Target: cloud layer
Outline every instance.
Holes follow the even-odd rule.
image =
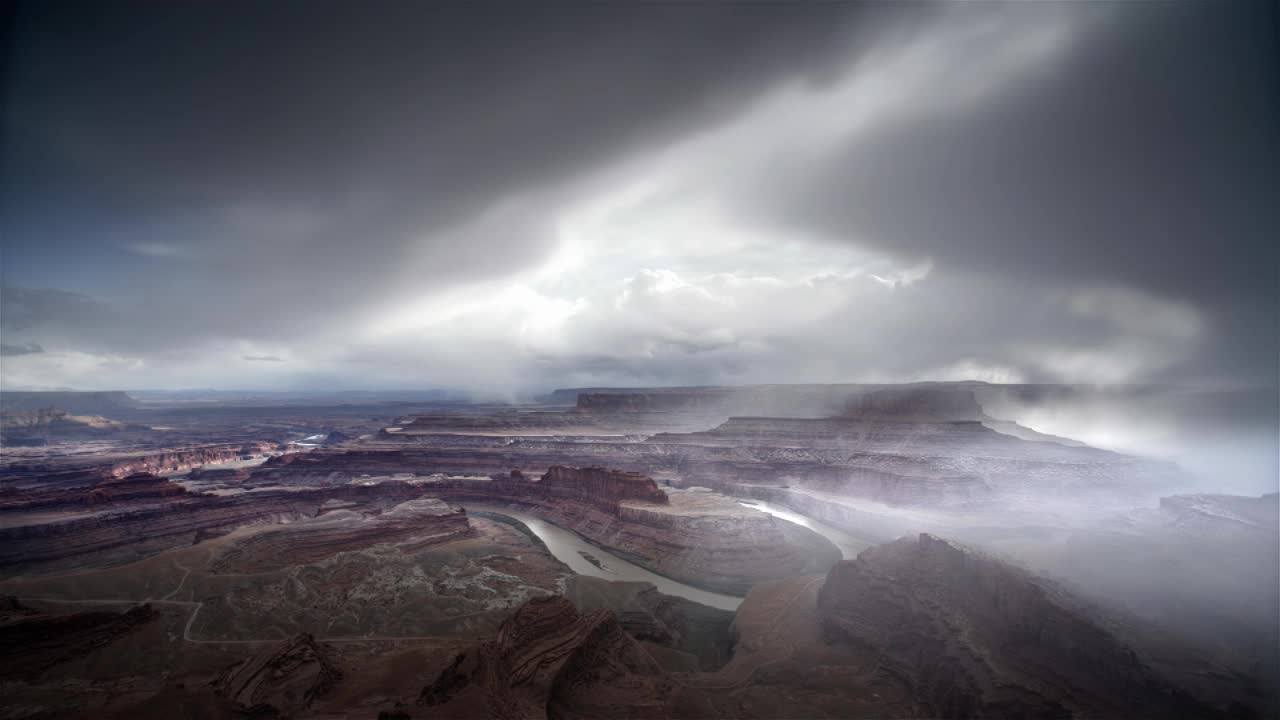
[[[585,5],[544,12],[395,4],[375,7],[229,4],[214,6],[20,7],[4,112],[3,285],[6,386],[308,388],[472,387],[526,390],[573,385],[960,379],[1027,382],[1275,384],[1277,347],[1276,167],[1280,119],[1273,5],[1234,4],[1229,11],[1195,4]]]

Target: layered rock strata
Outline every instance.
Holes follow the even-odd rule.
[[[558,465],[550,467],[540,480],[540,485],[555,494],[598,504],[611,509],[617,508],[620,503],[629,501],[665,505],[669,503],[668,495],[658,488],[654,480],[639,473],[605,469],[600,467],[574,468]],[[513,475],[513,479],[521,479],[517,470]]]
[[[623,629],[612,612],[605,610],[580,613],[562,596],[532,599],[501,625],[496,638],[458,653],[444,670],[421,691],[418,702],[425,707],[425,715],[435,718],[505,718],[525,720],[539,718],[666,717],[666,698],[673,686],[666,673]]]
[[[25,512],[0,512],[0,569],[10,571],[56,561],[73,561],[82,556],[92,556],[118,549],[128,550],[130,555],[149,554],[171,547],[190,544],[199,536],[209,537],[244,525],[317,516],[325,502],[334,498],[382,507],[422,496],[424,488],[394,481],[373,486],[342,486],[293,491],[271,491],[222,496],[187,493],[136,503],[109,503],[102,507],[81,508],[80,503],[59,510],[76,510],[51,519]]]
[[[309,634],[300,634],[278,646],[253,656],[231,668],[216,682],[216,692],[236,704],[243,711],[252,716],[291,716],[310,707],[316,700],[329,691],[342,679],[343,674],[335,659],[336,654],[333,648],[318,641]]]
[[[147,473],[140,473],[122,478],[106,477],[87,487],[64,489],[39,490],[25,493],[13,492],[0,494],[0,512],[52,507],[67,508],[86,506],[98,506],[118,502],[172,498],[187,494],[184,488],[168,479]]]
[[[12,606],[0,622],[0,676],[12,679],[35,677],[55,666],[111,644],[158,618],[160,614],[147,603],[122,612],[97,611],[53,616],[25,609],[13,599],[5,604]]]
[[[404,502],[387,511],[372,515],[364,515],[344,509],[328,513],[319,518],[257,533],[237,543],[217,558],[211,567],[214,572],[239,574],[263,572],[293,565],[314,563],[342,552],[382,543],[402,545],[414,552],[425,547],[467,537],[473,534],[465,511],[453,509],[441,501],[427,498]]]

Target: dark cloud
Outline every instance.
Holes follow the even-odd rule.
[[[1277,282],[1277,73],[1274,4],[1076,4],[771,3],[609,4],[237,3],[35,3],[16,6],[0,116],[5,340],[68,351],[49,374],[18,358],[23,382],[235,384],[268,371],[242,363],[288,360],[289,382],[382,387],[395,383],[568,385],[815,381],[975,375],[1036,380],[1275,381]],[[931,82],[898,76],[891,61],[916,58]],[[915,267],[918,283],[891,279]]]
[[[637,151],[729,112],[783,76],[821,77],[858,11],[852,6],[567,4],[285,3],[232,3],[214,5],[96,4],[29,4],[18,10],[4,115],[7,186],[8,254],[18,273],[76,256],[92,256],[113,270],[116,294],[152,284],[149,267],[120,248],[164,248],[167,255],[199,255],[203,269],[184,279],[186,290],[233,313],[278,313],[281,296],[340,283],[352,297],[411,290],[509,272],[544,257],[554,243],[529,217],[513,217],[511,226],[457,240],[440,235],[508,196],[539,191],[601,161]],[[175,297],[173,303],[194,305],[190,322],[204,322],[199,304]],[[29,278],[9,276],[11,284],[33,285]]]
[[[33,354],[43,353],[44,349],[40,345],[33,343],[28,343],[20,345],[13,345],[0,343],[0,356],[19,356]]]
[[[0,289],[0,328],[8,332],[43,332],[56,329],[70,333],[86,333],[97,327],[108,327],[114,324],[111,309],[90,297],[81,293],[45,288],[33,289],[7,286]]]
[[[990,99],[946,112],[920,113],[876,126],[840,153],[777,175],[743,195],[742,211],[779,228],[810,228],[833,241],[873,246],[906,259],[930,258],[942,266],[1028,280],[1030,294],[1048,287],[1121,287],[1191,303],[1214,314],[1212,355],[1199,358],[1201,367],[1275,381],[1277,354],[1275,311],[1280,294],[1280,206],[1274,198],[1280,180],[1280,60],[1275,31],[1279,21],[1275,3],[1241,3],[1230,8],[1204,3],[1120,3],[1101,7],[1102,14],[1062,57]],[[1002,12],[1033,17],[1059,11],[1052,3],[1003,6]]]
[[[857,227],[861,241],[879,242],[892,251],[998,271],[1135,284],[1174,297],[1247,295],[1275,299],[1278,212],[1273,191],[1280,183],[1280,61],[1275,40],[1276,5],[1243,3],[1235,13],[1202,3],[1123,4],[1110,10],[1105,26],[1081,40],[1064,61],[1046,68],[1016,90],[956,112],[921,115],[879,127],[798,187],[770,188],[770,194],[787,201],[784,223],[819,224],[837,238]],[[1043,13],[1046,7],[1010,7],[1015,13]]]

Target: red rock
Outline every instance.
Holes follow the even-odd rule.
[[[575,468],[557,465],[549,468],[539,482],[545,487],[568,491],[575,497],[593,502],[619,502],[629,500],[659,504],[669,504],[668,496],[659,488],[654,480],[639,473],[611,470],[599,467]]]

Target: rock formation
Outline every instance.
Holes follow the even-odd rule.
[[[0,511],[13,511],[52,507],[67,509],[82,506],[99,506],[116,502],[172,498],[184,495],[188,492],[181,486],[168,479],[147,473],[139,473],[122,478],[106,477],[89,486],[66,489],[54,489],[24,493],[12,492],[0,494]]]
[[[216,535],[216,530],[227,530],[248,524],[317,516],[326,500],[341,499],[380,506],[421,497],[425,488],[394,481],[374,486],[338,486],[299,491],[272,491],[230,496],[211,496],[194,493],[168,493],[158,498],[90,506],[91,513],[84,512],[85,497],[79,493],[70,494],[67,506],[47,506],[72,511],[37,522],[23,523],[20,499],[0,506],[0,518],[19,516],[0,528],[0,568],[7,572],[54,561],[77,561],[83,556],[96,556],[118,548],[127,549],[130,557],[191,543],[195,537]]]
[[[574,468],[555,464],[541,477],[540,484],[556,494],[563,492],[570,497],[615,508],[622,502],[633,501],[665,505],[669,503],[668,495],[658,488],[654,480],[639,473],[610,470],[598,467]]]
[[[91,438],[106,434],[116,433],[127,429],[146,430],[146,426],[128,424],[97,415],[72,415],[61,409],[43,408],[35,410],[6,411],[0,415],[0,441],[8,445],[40,445],[56,438]]]
[[[111,474],[117,477],[121,477],[142,472],[161,474],[182,472],[202,465],[226,462],[262,455],[275,447],[274,443],[263,442],[238,445],[210,446],[150,454],[117,462],[111,467]]]
[[[905,685],[921,715],[942,717],[1184,717],[1209,714],[1208,709],[1161,683],[1127,646],[1079,612],[1077,602],[1052,585],[1011,566],[926,534],[865,550],[856,560],[843,561],[832,569],[817,597],[822,626],[828,642],[874,656],[881,667]]]
[[[532,599],[501,625],[496,638],[458,653],[442,673],[421,690],[419,704],[429,707],[425,715],[435,718],[509,718],[513,720],[540,718],[665,717],[665,700],[673,684],[653,659],[624,631],[611,611],[601,610],[581,614],[562,596]]]
[[[625,631],[643,644],[648,652],[668,670],[684,672],[718,670],[729,658],[732,642],[730,629],[734,616],[732,612],[709,607],[678,597],[662,594],[651,583],[610,581],[595,577],[573,576],[566,582],[565,595],[581,613],[607,609],[614,612]]]
[[[365,516],[350,510],[341,510],[310,520],[255,534],[237,543],[221,554],[212,566],[216,572],[235,573],[252,573],[315,562],[342,552],[381,543],[402,544],[413,550],[469,536],[472,532],[465,511],[455,510],[436,499],[417,499],[401,503],[387,511]]]
[[[0,620],[0,677],[11,679],[29,679],[37,676],[54,666],[82,656],[89,652],[107,646],[159,617],[159,613],[147,603],[120,613],[103,611],[86,612],[69,615],[47,615],[30,610],[11,599],[5,603],[9,608]]]
[[[292,715],[311,706],[316,700],[334,687],[344,676],[333,658],[334,650],[329,646],[317,641],[310,634],[301,634],[277,646],[253,656],[228,670],[216,683],[216,691],[251,715]]]

